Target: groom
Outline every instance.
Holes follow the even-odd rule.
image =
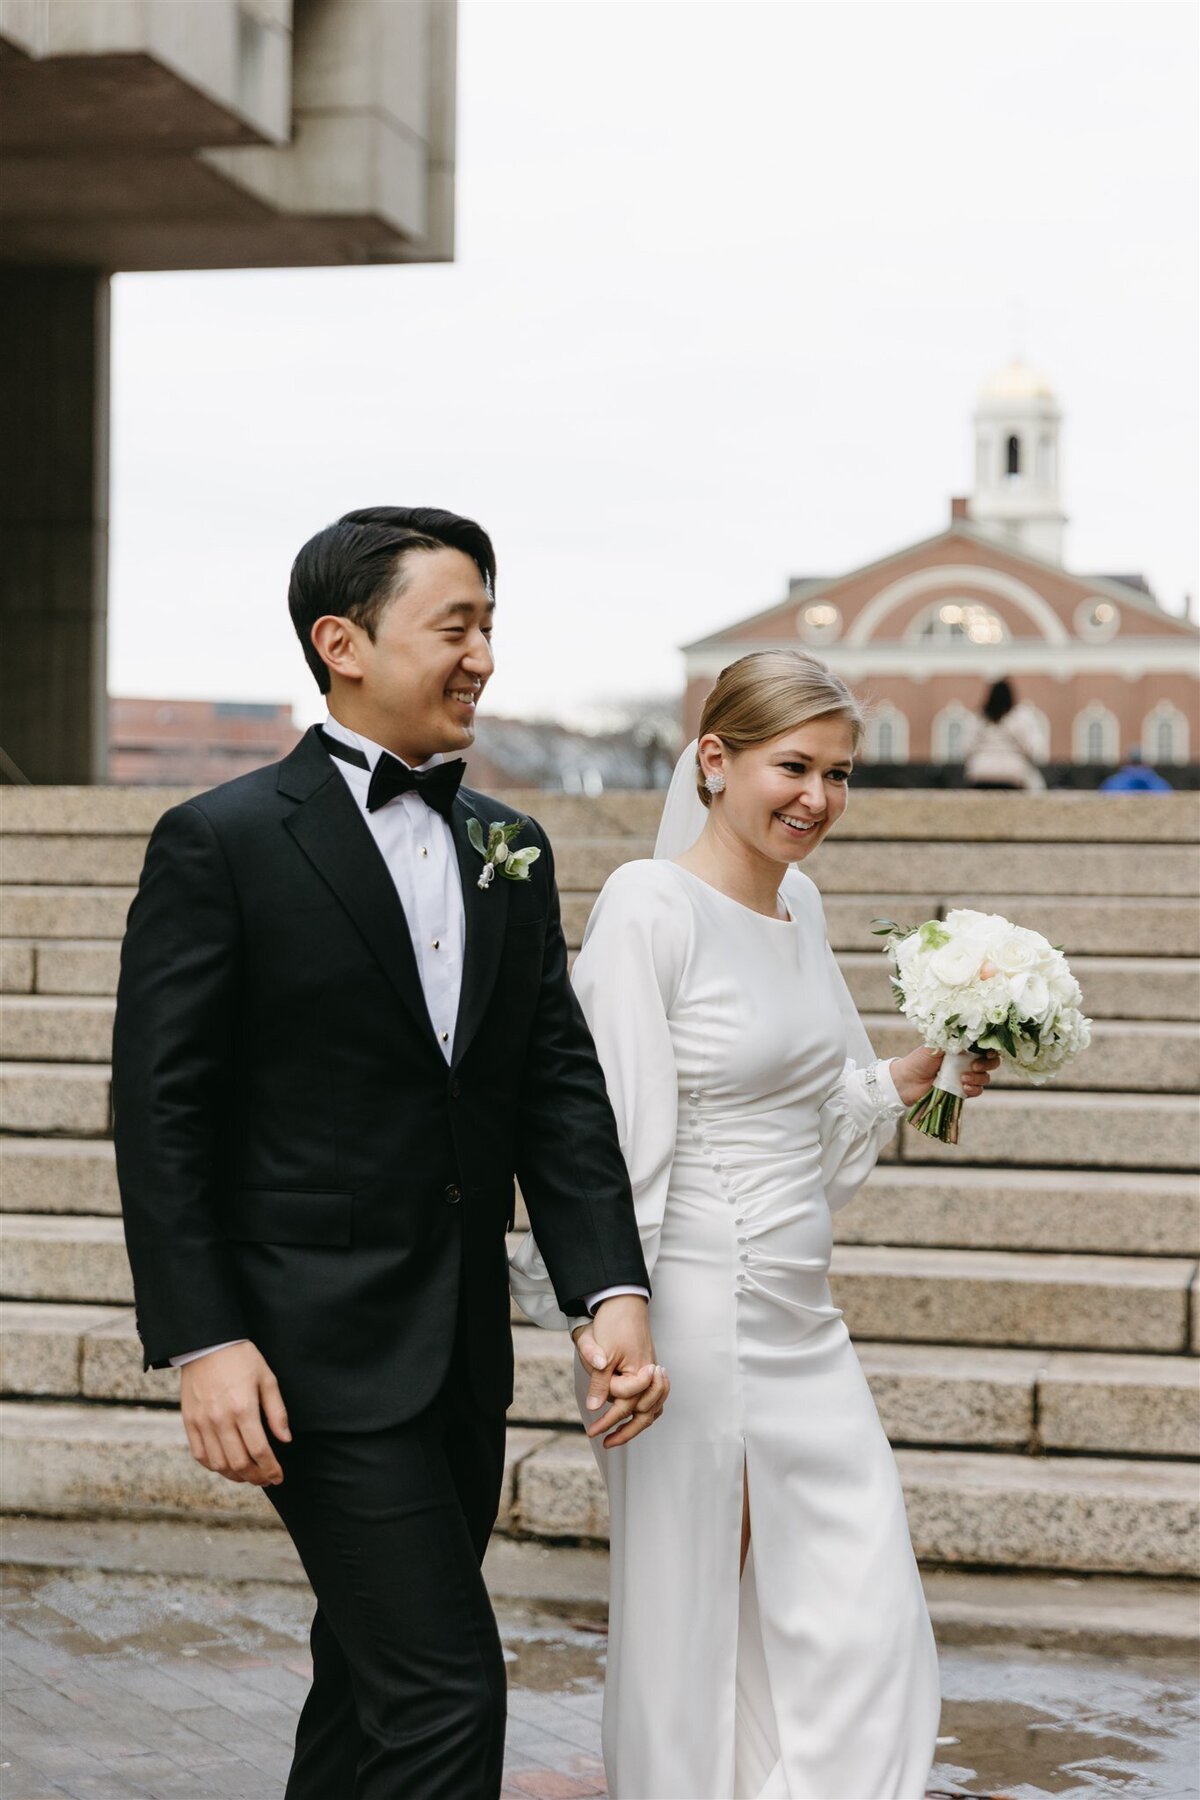
[[[462,762],[441,760],[472,744],[476,708],[491,672],[495,562],[489,537],[473,522],[433,509],[375,508],[349,513],[305,544],[291,572],[290,613],[330,714],[286,759],[168,811],[153,834],[123,948],[112,1066],[117,1164],[145,1366],[181,1365],[181,1408],[193,1456],[216,1474],[264,1487],[294,1540],[316,1594],[312,1687],[299,1724],[288,1800],[493,1800],[502,1778],[505,1695],[503,1656],[479,1566],[499,1504],[513,1367],[505,1244],[518,1176],[563,1311],[593,1317],[578,1338],[597,1418],[588,1433],[619,1447],[655,1420],[667,1395],[647,1326],[648,1281],[605,1083],[569,984],[550,847],[538,825],[460,785]],[[493,823],[512,825],[508,857],[488,852]]]

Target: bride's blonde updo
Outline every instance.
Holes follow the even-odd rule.
[[[816,718],[836,714],[845,718],[850,728],[854,751],[858,750],[865,728],[863,710],[846,684],[815,657],[803,650],[776,649],[750,653],[722,670],[704,704],[697,736],[716,735],[730,752],[737,753],[769,741],[792,728]],[[708,808],[711,798],[697,764],[697,789],[701,802]]]

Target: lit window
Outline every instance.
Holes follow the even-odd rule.
[[[1104,642],[1110,640],[1118,631],[1120,624],[1120,615],[1118,607],[1107,599],[1091,598],[1081,603],[1075,611],[1075,623],[1080,636],[1093,642]]]
[[[1003,622],[991,608],[978,602],[947,600],[933,607],[918,621],[914,635],[921,640],[961,640],[976,645],[994,645],[1004,641],[1008,634]]]
[[[798,633],[809,643],[822,643],[834,641],[839,634],[842,622],[840,610],[834,603],[817,601],[801,608],[796,621]]]

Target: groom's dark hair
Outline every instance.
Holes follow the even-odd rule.
[[[373,641],[381,617],[389,602],[403,592],[403,566],[406,553],[452,547],[472,559],[490,593],[495,587],[495,554],[487,533],[473,521],[437,508],[371,507],[349,512],[310,538],[301,549],[292,565],[288,597],[289,611],[309,667],[322,693],[330,692],[330,672],[310,641],[315,621],[328,614],[347,618],[364,629]]]

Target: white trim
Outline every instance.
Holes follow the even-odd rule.
[[[950,756],[949,730],[955,725],[962,726],[964,737],[963,749],[969,740],[968,734],[977,716],[960,700],[953,700],[942,707],[933,719],[931,730],[931,759],[938,764],[961,762],[963,756]]]
[[[905,714],[891,701],[883,701],[867,709],[866,751],[868,760],[875,762],[885,761],[891,764],[905,764],[909,757],[909,723]],[[886,759],[880,758],[877,749],[879,729],[885,725],[889,726],[893,735],[893,749]]]
[[[1072,758],[1076,764],[1091,764],[1097,760],[1106,765],[1120,762],[1121,750],[1118,719],[1110,710],[1098,701],[1091,701],[1076,714],[1072,727]],[[1100,759],[1092,758],[1088,752],[1089,731],[1094,724],[1102,728],[1104,740]]]
[[[1098,645],[1072,641],[1067,650],[1040,639],[1011,639],[1003,645],[985,646],[930,640],[911,646],[896,642],[867,644],[853,649],[845,641],[820,648],[820,659],[851,683],[873,676],[895,675],[920,681],[937,674],[991,680],[1006,675],[1048,675],[1063,681],[1085,674],[1116,674],[1132,682],[1146,675],[1181,674],[1195,678],[1197,666],[1196,644],[1173,638],[1133,638],[1122,635],[1111,643]],[[748,653],[774,647],[794,647],[795,639],[781,636],[776,640],[729,640],[685,652],[686,678],[716,677],[725,666]]]
[[[875,628],[888,614],[913,596],[948,587],[978,588],[1008,599],[1022,610],[1040,630],[1046,642],[1061,646],[1070,642],[1070,635],[1053,608],[1028,585],[1007,574],[979,565],[968,564],[928,568],[912,572],[885,587],[868,602],[851,625],[844,640],[848,647],[859,647],[870,641]]]
[[[1143,721],[1140,745],[1144,762],[1152,766],[1168,766],[1188,763],[1189,752],[1189,724],[1186,715],[1170,702],[1165,700],[1157,703],[1146,715]],[[1160,761],[1156,742],[1159,723],[1165,719],[1170,722],[1173,734],[1172,756],[1165,765]]]

